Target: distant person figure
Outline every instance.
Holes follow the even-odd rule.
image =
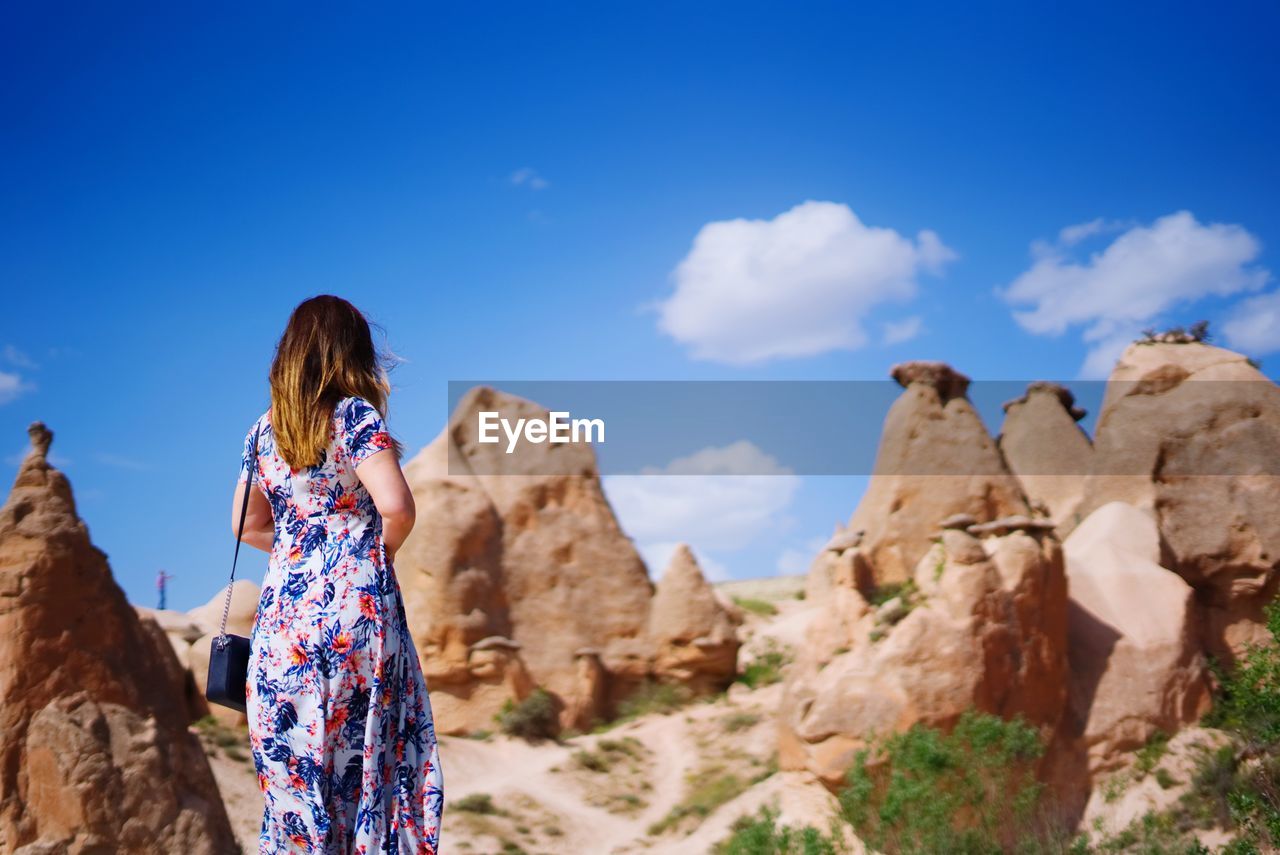
[[[167,581],[175,577],[162,569],[158,573],[156,583],[158,594],[158,610],[166,610],[166,595]]]
[[[430,697],[410,631],[392,559],[415,524],[415,502],[400,468],[401,445],[389,435],[384,420],[390,385],[365,317],[348,301],[324,294],[299,303],[289,319],[270,369],[271,404],[248,431],[232,512],[234,532],[250,464],[257,467],[246,518],[244,542],[271,553],[252,633],[246,705],[252,754],[265,804],[259,839],[261,853],[387,853],[437,855],[443,808],[443,781]]]

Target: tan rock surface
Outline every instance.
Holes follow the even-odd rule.
[[[1160,562],[1186,578],[1206,606],[1206,635],[1211,653],[1228,662],[1244,644],[1265,639],[1261,610],[1280,587],[1280,518],[1273,510],[1280,504],[1280,389],[1239,354],[1200,343],[1132,345],[1124,352],[1110,380],[1095,439],[1094,464],[1080,511],[1083,516],[1111,501],[1123,501],[1155,514],[1166,552]]]
[[[149,642],[157,647],[156,654],[164,667],[163,678],[169,682],[175,691],[185,699],[187,719],[191,723],[210,713],[209,705],[205,697],[203,684],[197,685],[187,663],[180,659],[174,647],[173,636],[166,632],[155,618],[139,614],[140,625]]]
[[[1042,502],[1055,524],[1076,523],[1075,514],[1083,498],[1085,482],[1090,471],[1093,451],[1091,441],[1076,422],[1085,415],[1074,403],[1074,398],[1068,390],[1055,383],[1032,383],[1023,397],[1005,404],[1005,417],[998,443],[1001,453],[1031,502]]]
[[[261,596],[261,587],[250,580],[241,578],[234,581],[232,588],[232,601],[228,615],[227,632],[248,637],[256,618],[256,614]],[[208,602],[188,612],[187,617],[191,622],[203,629],[202,635],[215,634],[219,631],[226,593],[225,583]]]
[[[710,692],[724,687],[735,676],[739,646],[735,622],[716,596],[714,589],[706,580],[692,552],[686,544],[679,544],[674,552],[666,569],[660,579],[650,606],[647,634],[657,647],[653,669],[657,676],[689,686],[699,692]]]
[[[558,696],[563,703],[562,722],[579,726],[597,716],[607,717],[619,701],[648,679],[676,679],[698,690],[732,679],[731,643],[721,628],[729,612],[711,590],[682,604],[663,596],[658,609],[673,608],[671,616],[656,615],[653,627],[662,637],[650,637],[651,601],[657,592],[632,541],[621,529],[601,487],[592,448],[582,444],[542,444],[507,458],[503,446],[478,442],[477,413],[497,410],[506,418],[547,418],[548,411],[529,401],[481,386],[468,393],[456,408],[445,431],[404,468],[417,503],[420,523],[394,560],[442,732],[461,733],[492,725],[492,716],[507,698],[518,700],[539,684]],[[517,645],[502,663],[486,663],[489,689],[477,695],[476,642],[494,635],[509,638]],[[688,574],[678,573],[670,584],[691,593],[697,586]],[[597,665],[579,661],[582,649],[592,650]]]
[[[887,414],[872,478],[848,528],[866,532],[859,546],[880,583],[905,581],[927,550],[941,520],[963,512],[982,522],[1014,514],[1031,513],[1018,481],[1007,469],[994,442],[966,395],[969,379],[943,363],[911,362],[893,367],[893,376],[905,389]]]
[[[1019,531],[982,540],[953,528],[920,561],[913,576],[917,592],[903,594],[899,607],[874,610],[865,607],[840,614],[834,606],[815,625],[788,682],[781,710],[780,758],[783,768],[807,768],[833,787],[837,785],[867,737],[906,729],[916,722],[947,727],[970,707],[1010,717],[1020,713],[1049,733],[1057,726],[1067,700],[1067,594],[1061,547],[1051,534]],[[832,651],[829,635],[840,628],[845,642]]]
[[[406,478],[414,494],[418,523],[393,560],[403,592],[411,630],[424,668],[439,732],[459,734],[493,727],[492,718],[507,700],[518,701],[532,691],[533,681],[522,660],[518,643],[503,649],[476,650],[477,643],[492,637],[510,638],[513,632],[507,596],[503,584],[501,519],[480,482],[465,473],[466,465],[446,430],[404,467]]]
[[[1142,746],[1156,733],[1172,734],[1197,721],[1208,708],[1210,700],[1206,661],[1200,652],[1198,616],[1191,587],[1175,573],[1159,566],[1159,535],[1152,517],[1129,505],[1115,501],[1098,509],[1079,525],[1064,544],[1071,601],[1069,632],[1071,672],[1071,707],[1076,720],[1080,722],[1091,773],[1117,768],[1127,762],[1124,754]]]
[[[476,414],[482,410],[502,412],[505,418],[549,418],[548,410],[531,402],[487,388],[476,388],[460,402],[450,422],[450,436],[474,470],[485,473],[476,476],[502,522],[502,557],[503,587],[508,600],[514,639],[524,642],[525,662],[540,684],[559,694],[569,691],[574,681],[574,651],[583,646],[600,647],[606,667],[611,667],[613,640],[634,638],[644,633],[654,586],[634,545],[621,529],[601,486],[592,449],[586,444],[532,444],[508,466],[502,446],[478,443]]]
[[[205,755],[187,727],[187,703],[170,678],[178,666],[170,647],[144,626],[113,579],[104,554],[91,544],[86,525],[78,518],[69,481],[46,461],[52,435],[38,422],[30,430],[33,448],[21,465],[12,492],[0,512],[0,746],[0,850],[37,852],[224,853],[236,851],[232,832]]]
[[[186,613],[170,610],[158,610],[136,605],[135,610],[142,619],[152,619],[165,635],[183,668],[189,668],[189,651],[191,644],[206,633],[205,628],[191,619]]]

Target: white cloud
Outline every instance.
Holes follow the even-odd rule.
[[[1230,312],[1222,324],[1223,335],[1231,347],[1257,355],[1280,351],[1280,290],[1242,300]]]
[[[533,169],[529,167],[524,167],[514,171],[509,178],[511,184],[515,186],[523,186],[533,190],[540,190],[548,188],[550,185],[548,181],[541,176]]]
[[[642,475],[695,475],[774,476],[791,474],[791,470],[747,440],[740,440],[726,446],[705,448],[685,457],[675,459],[662,468],[648,467],[641,470]]]
[[[893,345],[907,342],[917,337],[923,329],[922,318],[918,316],[911,316],[898,321],[890,321],[883,324],[883,333],[882,340],[885,345]]]
[[[94,455],[95,460],[101,464],[115,468],[140,471],[149,470],[151,467],[146,463],[127,457],[107,452],[99,452]]]
[[[30,369],[35,369],[38,367],[34,361],[21,350],[11,344],[6,344],[2,354],[4,359],[10,363],[21,368]]]
[[[914,242],[892,229],[865,225],[847,205],[829,202],[807,201],[769,220],[740,219],[707,223],[697,234],[691,250],[674,271],[675,292],[659,306],[659,329],[690,348],[694,358],[733,364],[749,364],[777,358],[812,356],[834,350],[856,349],[868,343],[863,323],[870,310],[883,303],[908,301],[917,294],[917,275],[923,271],[936,273],[956,255],[931,231],[921,231]]]
[[[23,394],[34,389],[36,385],[23,379],[21,375],[15,373],[0,371],[0,406],[14,401]]]
[[[1135,224],[1118,221],[1110,221],[1103,218],[1098,218],[1088,222],[1065,227],[1059,232],[1058,243],[1062,246],[1074,246],[1088,238],[1102,234],[1123,231]]]
[[[1261,289],[1270,278],[1268,270],[1250,265],[1260,253],[1259,240],[1239,225],[1213,223],[1202,226],[1188,210],[1161,217],[1149,226],[1131,226],[1102,250],[1083,260],[1072,258],[1068,250],[1079,241],[1116,226],[1100,220],[1063,229],[1056,244],[1033,243],[1034,264],[999,293],[1011,306],[1030,305],[1013,313],[1021,327],[1035,334],[1057,335],[1074,326],[1084,326],[1084,339],[1091,347],[1081,374],[1087,377],[1106,376],[1115,354],[1142,327],[1171,309],[1208,296],[1225,296]]]
[[[649,469],[639,475],[611,475],[604,478],[604,488],[624,530],[636,541],[653,574],[661,573],[676,542],[692,544],[707,576],[713,572],[706,562],[717,564],[707,551],[740,549],[761,534],[783,524],[785,510],[790,506],[801,480],[748,441],[740,441],[725,447],[704,449],[687,457],[678,459],[661,469]]]
[[[1080,373],[1081,378],[1090,379],[1103,379],[1109,376],[1119,358],[1127,347],[1141,335],[1141,325],[1132,324],[1105,328],[1105,332],[1094,336],[1088,331],[1083,338],[1089,345]]]

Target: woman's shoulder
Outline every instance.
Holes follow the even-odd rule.
[[[360,433],[372,427],[375,431],[383,429],[383,418],[381,412],[372,402],[361,396],[347,396],[340,399],[335,406],[335,420],[343,430],[349,433]]]
[[[336,403],[334,411],[336,416],[347,418],[364,416],[370,411],[377,412],[377,408],[368,400],[359,396],[345,396]]]
[[[270,428],[270,407],[261,413],[247,429],[246,437],[250,437],[257,433],[260,433]]]
[[[249,425],[244,435],[243,444],[244,453],[249,453],[251,449],[255,455],[260,454],[263,447],[263,436],[271,431],[270,420],[270,412],[269,407]]]

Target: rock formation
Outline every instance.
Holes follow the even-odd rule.
[[[641,683],[651,679],[685,683],[698,690],[733,677],[721,667],[728,654],[721,637],[722,616],[699,597],[698,619],[707,619],[706,627],[692,627],[690,611],[681,619],[654,618],[660,634],[677,627],[679,633],[650,637],[651,603],[656,590],[633,543],[621,529],[602,490],[593,450],[586,444],[542,444],[508,457],[500,446],[478,442],[477,412],[500,411],[505,418],[547,418],[548,412],[532,402],[480,386],[462,399],[444,432],[404,467],[417,504],[419,523],[396,557],[397,572],[442,733],[460,733],[492,725],[491,717],[506,699],[520,700],[539,684],[560,698],[562,725],[580,727],[608,714]],[[475,646],[483,639],[503,639],[484,653]],[[695,586],[683,572],[672,582]]]
[[[197,685],[188,662],[182,660],[189,650],[190,644],[181,642],[179,637],[171,633],[160,621],[168,615],[157,618],[162,613],[135,607],[144,633],[151,643],[157,647],[156,654],[162,661],[165,667],[165,676],[185,699],[187,720],[194,722],[210,713],[210,706],[205,696],[203,684]],[[182,653],[177,650],[177,643],[183,643]]]
[[[679,544],[660,580],[650,606],[647,634],[655,646],[654,670],[699,692],[713,692],[725,686],[734,676],[739,645],[735,622],[719,601],[687,545]]]
[[[947,728],[971,707],[1009,717],[1020,714],[1049,733],[1057,727],[1067,700],[1067,591],[1060,543],[1038,527],[981,539],[960,529],[948,528],[919,561],[910,580],[895,597],[874,608],[859,594],[852,571],[834,576],[832,595],[810,628],[807,642],[789,675],[781,707],[780,764],[787,769],[808,768],[834,789],[839,786],[858,749],[871,737],[905,729],[918,722]]]
[[[261,587],[250,580],[237,578],[232,587],[232,596],[227,618],[227,632],[248,637],[252,629],[261,596]],[[193,624],[203,630],[202,635],[214,635],[219,631],[225,600],[226,591],[225,582],[223,586],[204,604],[186,613],[187,623]],[[176,627],[182,632],[188,631],[185,623],[175,616]]]
[[[188,614],[170,609],[160,610],[135,605],[135,610],[141,618],[152,620],[162,631],[184,669],[190,666],[190,646],[208,632],[207,628]]]
[[[1122,500],[1155,516],[1165,550],[1160,563],[1185,577],[1206,609],[1209,651],[1228,663],[1244,643],[1264,639],[1261,610],[1280,587],[1280,517],[1273,511],[1280,502],[1280,390],[1242,355],[1194,341],[1185,343],[1135,343],[1125,351],[1110,378],[1095,437],[1093,470],[1087,482],[1079,514],[1086,515],[1110,502]]]
[[[179,667],[171,649],[157,638],[158,627],[146,628],[113,579],[104,553],[92,545],[85,524],[78,518],[69,481],[46,460],[52,433],[37,421],[29,430],[33,447],[20,466],[12,492],[0,512],[0,752],[0,851],[32,853],[58,852],[185,853],[217,855],[238,851],[211,771],[197,738],[187,730],[187,706],[172,676]]]
[[[1108,385],[1094,444],[1076,423],[1083,415],[1069,391],[1051,383],[1032,383],[1025,396],[1010,402],[997,450],[964,396],[968,380],[940,363],[908,363],[893,370],[906,391],[889,412],[870,488],[847,527],[840,527],[814,560],[805,596],[817,605],[801,655],[788,675],[779,745],[783,768],[809,768],[834,788],[867,738],[923,722],[945,727],[969,706],[1006,715],[1021,711],[1050,737],[1041,774],[1068,820],[1083,811],[1090,786],[1123,765],[1158,732],[1172,735],[1196,723],[1211,702],[1205,655],[1226,661],[1243,644],[1264,637],[1261,611],[1280,585],[1280,402],[1280,390],[1241,355],[1205,345],[1201,334],[1156,336],[1128,348]]]
[[[859,548],[879,584],[904,581],[927,550],[940,520],[957,513],[967,513],[980,523],[1000,517],[1031,512],[1017,479],[1009,472],[995,444],[966,395],[969,379],[941,362],[909,362],[893,367],[892,376],[905,390],[887,414],[873,474],[867,490],[850,522],[850,530],[866,532]],[[829,572],[825,562],[814,568],[818,573]]]
[[[1055,524],[1076,524],[1075,514],[1083,498],[1085,481],[1090,471],[1093,450],[1089,438],[1077,423],[1086,413],[1075,405],[1073,394],[1061,385],[1045,382],[1031,383],[1025,395],[1003,405],[1006,415],[997,444],[1008,466],[1018,479],[1031,503],[1042,503]]]
[[[811,601],[820,602],[835,594],[841,588],[838,579],[853,580],[850,584],[861,592],[869,592],[874,588],[875,582],[871,566],[860,548],[865,535],[864,531],[838,526],[836,531],[812,562],[805,581],[805,597]]]
[[[1088,754],[1091,774],[1117,768],[1125,762],[1123,754],[1141,747],[1156,733],[1172,734],[1197,721],[1208,708],[1210,698],[1206,662],[1200,651],[1198,616],[1191,587],[1176,574],[1159,565],[1159,536],[1153,518],[1129,505],[1115,501],[1098,509],[1076,528],[1064,544],[1070,595],[1069,640],[1071,671],[1070,705]]]

